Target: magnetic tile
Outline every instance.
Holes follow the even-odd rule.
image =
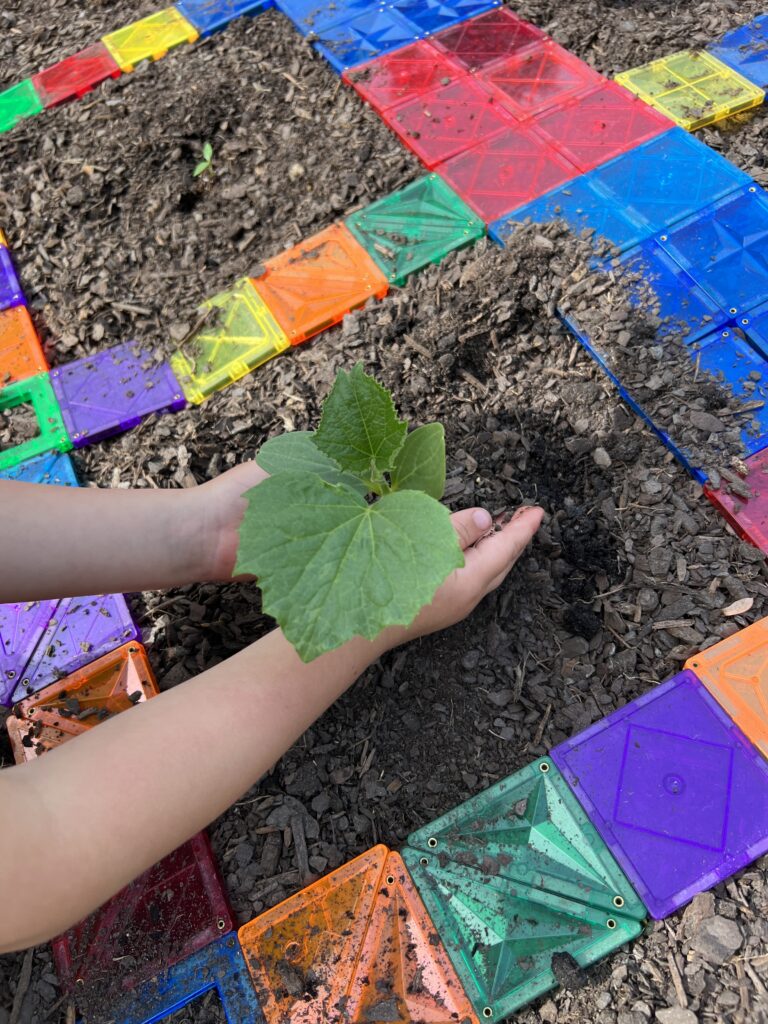
[[[434,37],[435,43],[462,66],[471,71],[476,71],[501,58],[521,53],[547,37],[541,30],[516,16],[506,6],[477,16],[438,33]]]
[[[372,61],[345,72],[343,78],[349,84],[380,114],[399,103],[431,91],[441,86],[446,86],[467,74],[448,61],[445,56],[428,42],[418,41],[410,45],[378,57]]]
[[[11,468],[19,463],[49,451],[69,451],[72,447],[47,373],[43,373],[10,384],[0,389],[0,415],[22,406],[31,406],[37,422],[37,433],[34,437],[21,441],[13,447],[0,450],[0,471]]]
[[[742,464],[747,468],[745,477],[734,473],[736,486],[723,478],[718,489],[706,484],[704,491],[705,495],[741,538],[748,541],[768,556],[768,447],[755,454],[744,459]],[[763,751],[768,757],[768,747]],[[758,741],[752,735],[753,743]]]
[[[96,595],[63,599],[57,603],[33,652],[17,681],[12,697],[14,703],[22,701],[62,678],[78,670],[127,642],[139,640],[138,629],[134,623],[124,597],[120,595]]]
[[[101,39],[123,72],[132,72],[137,64],[146,59],[156,60],[165,56],[169,50],[185,42],[192,43],[199,37],[199,33],[176,8],[169,7],[139,20],[105,36]]]
[[[14,264],[7,246],[4,244],[0,246],[0,311],[25,303],[24,295],[15,270]]]
[[[745,334],[750,343],[768,360],[768,302],[751,309],[748,314],[743,314],[734,320],[734,327]]]
[[[96,1021],[114,1020],[112,1012],[122,997],[145,982],[200,950],[233,928],[233,919],[207,835],[199,833],[127,886],[89,917],[52,942],[54,963],[63,991],[75,994],[76,1001],[85,1019]]]
[[[710,53],[742,75],[746,80],[761,89],[768,87],[768,15],[763,15],[725,34],[719,41],[709,44],[707,49]]]
[[[48,366],[37,333],[26,306],[18,305],[0,311],[0,390],[10,384],[29,378],[48,370]],[[0,248],[0,262],[5,251]]]
[[[700,368],[720,382],[726,391],[740,398],[745,402],[762,402],[767,404],[738,416],[738,423],[742,426],[741,435],[745,454],[753,454],[768,446],[768,361],[747,342],[730,329],[722,329],[702,339],[699,351],[691,354],[698,360]]]
[[[303,36],[311,33],[318,34],[341,23],[347,22],[361,15],[382,10],[387,6],[386,0],[276,0],[276,7],[290,19]]]
[[[0,471],[0,479],[14,480],[23,482],[78,487],[79,483],[71,458],[67,454],[58,452],[50,452],[20,463],[9,469]]]
[[[115,60],[103,42],[98,42],[69,57],[62,60],[33,76],[32,81],[43,105],[47,109],[69,100],[82,97],[106,79],[119,77],[121,72]]]
[[[556,148],[581,171],[587,171],[671,128],[674,123],[613,82],[608,82],[589,93],[573,99],[534,118],[535,125],[545,133]]]
[[[14,700],[14,693],[38,644],[45,633],[59,603],[54,600],[10,604],[0,604],[0,706],[10,706]]]
[[[224,28],[234,19],[248,15],[252,16],[274,6],[273,0],[182,0],[174,5],[179,12],[199,33],[202,39]]]
[[[341,321],[346,313],[365,304],[370,297],[382,298],[388,291],[388,281],[358,242],[342,224],[335,224],[316,235],[265,262],[262,276],[251,280],[279,325],[294,345],[302,343],[321,331]]]
[[[574,177],[577,173],[574,167],[533,130],[519,126],[496,135],[477,146],[439,165],[437,171],[475,212],[487,223],[498,219]]]
[[[492,9],[500,6],[500,0],[395,0],[393,6],[420,31],[426,34],[434,33]]]
[[[245,278],[236,283],[233,289],[215,295],[202,306],[204,321],[171,357],[170,363],[188,400],[198,404],[215,392],[240,379],[267,361],[290,347],[290,342],[249,279]]]
[[[526,52],[503,58],[488,65],[479,72],[478,77],[516,117],[523,119],[540,113],[571,98],[587,93],[605,81],[599,73],[551,40],[545,40]]]
[[[759,105],[763,102],[764,92],[710,53],[703,50],[685,50],[616,75],[616,81],[687,130],[691,131]]]
[[[120,1003],[118,1010],[120,1024],[154,1024],[169,1017],[206,993],[215,991],[228,1024],[264,1024],[264,1018],[247,971],[236,934],[231,933],[216,940],[176,965],[164,969],[155,977],[139,985],[131,995]]]
[[[0,229],[0,246],[5,248],[9,248],[7,238],[4,232]]]
[[[51,371],[51,381],[67,431],[75,447],[79,448],[136,426],[149,415],[181,410],[186,404],[186,399],[169,363],[157,361],[151,352],[137,346],[135,342],[126,342],[117,346],[57,367]]]
[[[124,645],[46,687],[33,696],[20,702],[6,721],[9,736],[16,763],[30,761],[73,738],[86,732],[103,721],[153,697],[159,693],[144,647],[136,641]]]
[[[556,985],[552,964],[554,954],[569,953],[582,967],[594,963],[639,934],[646,911],[629,882],[550,759],[542,758],[411,835],[403,855],[419,892],[479,1017],[500,1020]]]
[[[732,875],[768,850],[768,765],[692,673],[686,670],[556,748],[551,754],[582,804],[655,918],[660,919],[672,913],[696,895]]]
[[[346,225],[392,283],[403,285],[409,275],[430,264],[437,264],[447,253],[470,244],[485,233],[485,225],[436,174],[431,174],[353,214],[347,218]]]
[[[31,79],[27,79],[0,93],[0,134],[10,130],[22,120],[38,113],[44,108]]]
[[[431,168],[472,147],[516,123],[497,101],[470,78],[466,77],[388,109],[381,117],[427,167]]]
[[[302,1024],[325,1024],[347,994],[381,881],[388,852],[385,846],[376,846],[240,928],[238,936],[264,1013],[268,1021],[287,1020]]]
[[[754,183],[705,208],[658,237],[659,243],[722,308],[732,316],[748,312],[768,299],[768,196]]]
[[[418,30],[392,8],[376,7],[352,19],[316,32],[318,39],[314,46],[339,74],[348,68],[354,67],[375,57],[411,43],[420,37]]]

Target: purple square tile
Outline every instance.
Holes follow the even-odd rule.
[[[180,410],[187,404],[184,394],[168,363],[156,361],[150,352],[140,349],[131,341],[88,357],[66,364],[51,371],[51,382],[60,406],[65,425],[74,446],[78,448],[133,427],[149,414]]]
[[[0,244],[0,311],[25,303],[24,295],[20,284],[8,249]]]
[[[655,919],[662,918],[768,851],[768,765],[694,676],[686,670],[553,750],[552,757]]]
[[[13,693],[14,703],[25,698],[131,640],[140,638],[123,595],[99,595],[64,599],[59,602],[32,655]]]
[[[48,601],[0,605],[0,706],[10,706],[13,700],[13,693],[24,674],[27,666],[50,621],[58,602],[54,600]]]

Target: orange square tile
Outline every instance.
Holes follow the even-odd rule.
[[[143,646],[134,642],[122,646],[19,703],[6,721],[15,760],[19,763],[33,760],[41,754],[91,729],[94,725],[156,695],[158,689]]]
[[[10,384],[48,370],[48,365],[35,329],[26,306],[16,306],[0,312],[0,388]]]
[[[768,618],[764,618],[739,632],[689,659],[685,664],[685,668],[692,670],[738,726],[764,756],[768,757]]]
[[[350,310],[360,307],[371,297],[382,298],[388,291],[388,280],[362,247],[344,225],[335,224],[318,234],[266,262],[264,274],[251,280],[281,327],[294,346],[339,322]]]

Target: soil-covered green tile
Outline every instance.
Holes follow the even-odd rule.
[[[347,217],[346,225],[393,284],[402,285],[409,275],[430,264],[437,264],[450,252],[472,243],[485,233],[484,223],[437,174],[431,174]]]
[[[41,100],[31,80],[27,79],[0,93],[0,133],[8,131],[14,127],[20,120],[38,113],[43,109]]]
[[[73,444],[66,431],[61,412],[50,382],[49,374],[45,372],[8,385],[0,389],[0,418],[12,415],[12,411],[25,407],[26,418],[33,417],[35,421],[35,432],[28,436],[30,424],[26,421],[22,429],[23,436],[13,446],[0,450],[0,470],[7,470],[26,460],[50,451],[66,452],[72,449]],[[16,432],[11,425],[12,434]]]
[[[637,935],[648,912],[553,763],[545,758],[536,762],[411,835],[403,855],[433,921],[480,1018],[498,1021],[555,986],[562,961],[572,957],[581,968],[594,963]]]

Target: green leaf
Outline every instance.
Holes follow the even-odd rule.
[[[285,472],[269,478],[245,494],[249,504],[241,528],[236,573],[256,574],[262,591],[264,611],[275,618],[304,661],[309,661],[359,635],[372,640],[385,626],[410,624],[451,571],[463,565],[463,556],[446,508],[423,493],[406,491],[390,494],[371,505],[348,488],[332,485],[314,475]]]
[[[207,169],[209,165],[207,161],[200,161],[195,167],[193,171],[193,177],[197,177],[201,174]]]
[[[205,160],[210,163],[213,155],[213,150],[212,146],[210,142],[204,142],[202,150],[203,156]]]
[[[439,501],[442,497],[445,489],[446,468],[445,435],[443,426],[439,423],[431,423],[419,427],[408,435],[403,446],[397,455],[391,474],[392,490],[415,490],[422,491]]]
[[[390,394],[374,379],[364,373],[359,362],[350,372],[340,371],[332,389],[324,404],[320,424],[315,436],[315,444],[344,470],[351,472],[365,481],[375,480],[391,469],[396,455],[404,443],[407,427],[404,421],[399,420]]]
[[[256,461],[264,470],[272,475],[288,471],[307,473],[313,473],[330,483],[348,486],[363,497],[367,492],[367,488],[359,479],[351,474],[345,473],[326,455],[318,449],[314,442],[314,433],[307,431],[294,431],[271,438],[260,449]]]

